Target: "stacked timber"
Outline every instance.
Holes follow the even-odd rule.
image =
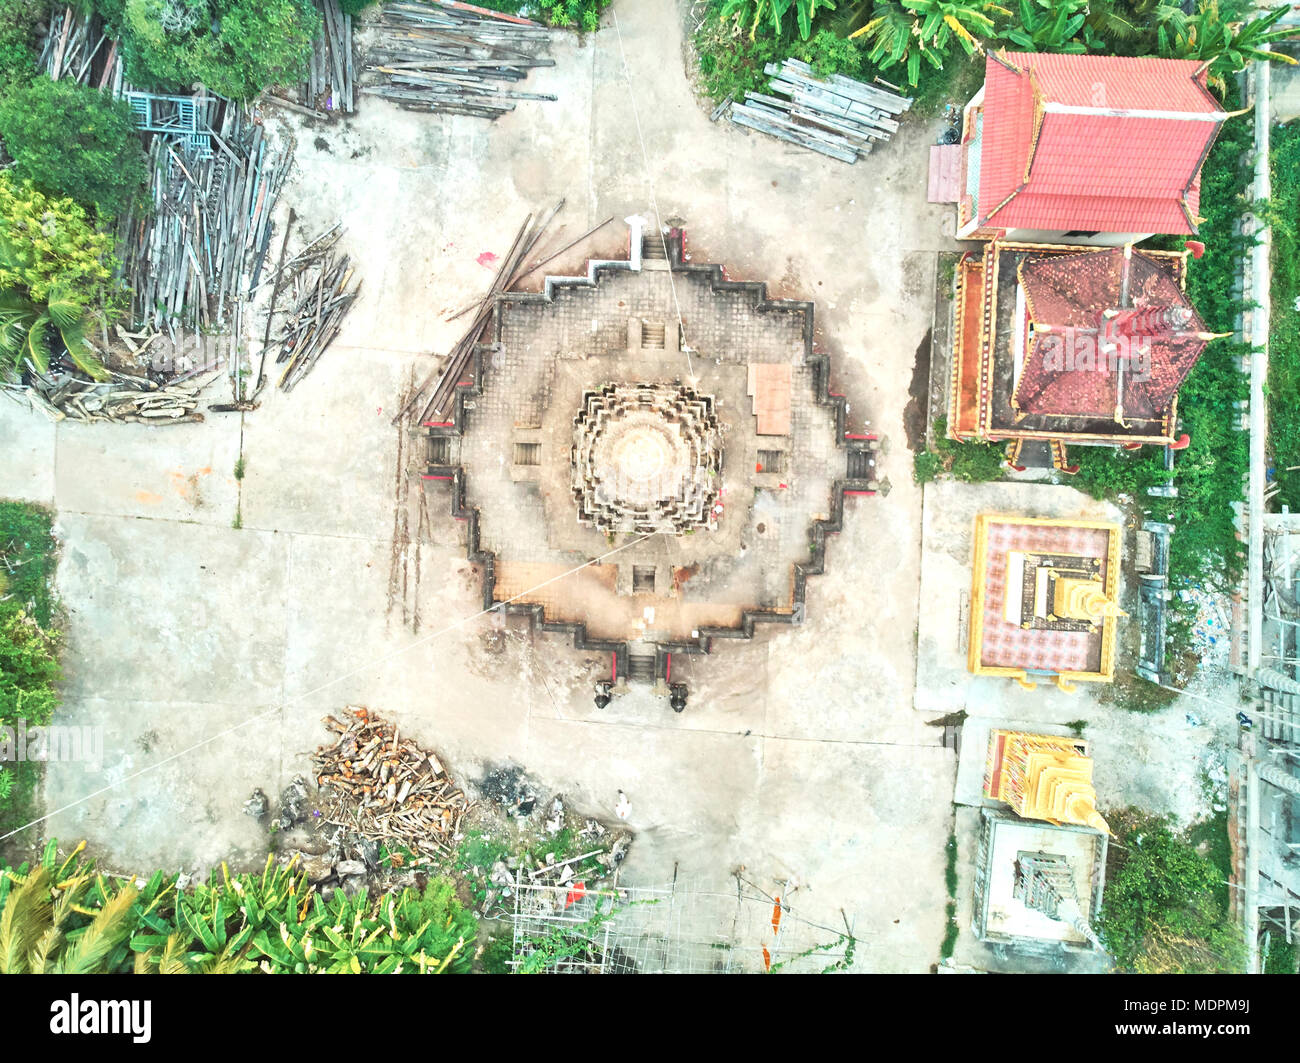
[[[308,374],[339,331],[344,317],[358,295],[360,284],[349,287],[354,272],[347,255],[335,258],[332,242],[309,258],[302,257],[304,266],[298,276],[289,282],[296,290],[296,295],[288,311],[286,320],[277,341],[276,363],[285,365],[276,385],[287,393]]]
[[[537,222],[532,214],[528,215],[518,232],[488,291],[480,301],[460,311],[455,317],[472,311],[474,315],[470,327],[454,347],[441,367],[430,373],[416,388],[392,420],[395,426],[404,418],[417,411],[416,424],[424,424],[432,419],[447,420],[452,410],[457,389],[470,370],[474,352],[489,324],[497,297],[548,260],[528,264],[529,257],[566,201],[560,200],[543,219]]]
[[[103,21],[86,5],[85,12],[72,5],[55,8],[51,13],[37,63],[53,81],[68,80],[81,84],[92,84],[101,89],[109,89],[116,95],[122,89],[122,66],[117,40],[110,40],[104,31]]]
[[[353,113],[355,109],[355,82],[353,60],[353,17],[341,10],[337,0],[315,0],[315,6],[320,17],[320,28],[314,42],[308,72],[308,77],[302,88],[303,102],[310,108],[327,112]]]
[[[893,91],[837,75],[824,79],[815,76],[810,65],[788,58],[782,64],[768,63],[764,72],[772,76],[768,94],[746,91],[744,102],[731,104],[729,115],[732,122],[851,164],[870,151],[874,142],[887,140],[899,129],[899,116],[910,107],[912,100]]]
[[[347,708],[342,719],[327,715],[322,722],[334,735],[332,745],[319,747],[314,755],[317,785],[324,790],[329,801],[323,819],[365,839],[380,841],[392,848],[396,841],[413,851],[448,856],[470,803],[434,753],[423,750],[411,739],[402,740],[396,726],[383,721],[364,708]]]
[[[272,212],[292,161],[292,153],[276,151],[265,139],[263,127],[246,120],[239,107],[218,97],[198,95],[193,98],[200,115],[199,128],[207,133],[212,147],[205,153],[182,140],[155,133],[148,144],[150,209],[128,213],[119,227],[120,275],[132,290],[131,316],[134,321],[159,327],[216,330],[232,320],[231,331],[238,336],[241,297],[256,285],[270,242]]]
[[[157,425],[201,422],[205,419],[198,410],[199,394],[215,377],[211,376],[191,382],[177,380],[161,383],[140,377],[114,373],[106,381],[89,381],[69,373],[52,372],[48,374],[30,372],[31,384],[25,392],[30,401],[56,422],[66,418],[86,422],[138,423]],[[10,390],[23,391],[18,385],[5,385]]]
[[[554,95],[522,91],[510,87],[525,80],[531,69],[554,65],[554,61],[533,54],[550,40],[548,28],[528,20],[458,5],[403,2],[384,4],[366,60],[367,85],[360,91],[387,99],[406,109],[482,117],[493,119],[514,109],[516,100],[556,100]]]

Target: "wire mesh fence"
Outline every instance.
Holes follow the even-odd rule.
[[[771,895],[736,875],[734,891],[695,889],[678,882],[661,887],[613,887],[589,890],[576,883],[565,886],[520,885],[514,891],[512,970],[525,973],[607,974],[616,973],[815,973],[849,968],[858,943],[846,919],[842,927],[824,926],[802,919],[781,895]]]

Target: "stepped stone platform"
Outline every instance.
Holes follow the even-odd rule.
[[[453,512],[467,520],[470,558],[483,564],[484,606],[531,612],[544,629],[571,632],[578,644],[612,651],[615,673],[625,671],[629,652],[655,653],[657,679],[668,679],[671,652],[707,652],[716,637],[751,637],[755,622],[795,623],[802,618],[805,579],[823,569],[825,534],[840,527],[845,493],[874,494],[874,440],[844,438],[844,397],[829,394],[828,359],[813,349],[812,303],[768,299],[763,283],[729,281],[720,266],[694,264],[683,258],[683,234],[675,229],[668,238],[669,262],[642,263],[641,256],[591,264],[587,277],[549,277],[540,293],[504,293],[495,305],[491,341],[477,348],[471,378],[458,393],[452,422],[429,427],[429,476],[450,481]]]

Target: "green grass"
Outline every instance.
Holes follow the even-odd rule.
[[[1271,134],[1271,174],[1273,198],[1270,214],[1273,241],[1268,390],[1269,446],[1275,479],[1281,487],[1273,503],[1277,509],[1284,503],[1293,511],[1300,509],[1300,395],[1300,313],[1295,306],[1300,296],[1300,137],[1300,121],[1274,127]]]
[[[919,484],[930,483],[943,474],[964,483],[986,482],[1001,479],[1003,474],[1004,450],[999,444],[972,441],[960,443],[946,437],[946,417],[934,418],[932,432],[934,441],[931,447],[914,455],[914,479]]]
[[[944,936],[941,945],[941,959],[949,959],[953,955],[960,930],[959,926],[956,920],[956,913],[957,907],[955,901],[949,901],[946,906],[946,919]]]
[[[53,588],[58,545],[52,533],[52,514],[44,508],[27,503],[0,500],[0,640],[0,725],[14,726],[20,717],[32,725],[46,725],[60,698],[55,683],[59,674],[57,659],[59,606]],[[0,833],[24,824],[36,817],[43,764],[24,761],[0,767]]]
[[[8,585],[0,596],[0,619],[23,608],[44,627],[50,625],[55,611],[53,584],[57,545],[52,534],[52,516],[48,510],[33,504],[0,500],[0,572]]]

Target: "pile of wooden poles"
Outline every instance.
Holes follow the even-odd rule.
[[[474,316],[468,330],[453,348],[440,369],[435,369],[421,382],[392,420],[394,426],[406,417],[417,411],[416,423],[450,420],[456,389],[470,367],[474,351],[490,321],[497,296],[511,289],[516,283],[606,224],[610,219],[544,259],[529,263],[529,257],[565,203],[562,199],[538,222],[532,213],[526,218],[485,295],[476,303],[462,309],[452,319],[472,312]]]
[[[158,425],[200,422],[204,420],[203,414],[197,411],[200,393],[215,377],[187,382],[179,378],[164,384],[139,377],[112,372],[110,380],[98,382],[63,374],[33,374],[32,386],[25,391],[34,405],[56,422],[66,418],[86,422],[141,423]]]
[[[360,91],[394,101],[405,109],[477,116],[492,119],[514,109],[516,99],[555,101],[555,95],[518,91],[507,86],[524,80],[532,68],[555,65],[553,60],[536,57],[530,52],[549,41],[549,30],[540,24],[479,9],[410,2],[384,4],[375,39],[366,56],[369,83]]]
[[[454,850],[453,840],[470,805],[465,793],[457,787],[435,754],[421,749],[410,739],[402,740],[395,725],[386,723],[364,708],[351,707],[343,711],[343,719],[327,715],[322,722],[335,735],[332,745],[319,747],[313,756],[317,784],[330,800],[323,817],[327,823],[341,827],[362,838],[381,841],[392,848],[395,842],[434,855],[448,855]]]
[[[335,235],[331,241],[318,240],[296,259],[298,276],[286,283],[295,293],[280,333],[274,342],[278,347],[275,363],[285,365],[276,385],[287,393],[306,376],[337,334],[344,317],[359,293],[360,283],[349,287],[354,272],[347,254],[337,258],[334,251]],[[272,300],[278,296],[279,281]]]
[[[337,0],[315,0],[315,6],[321,20],[321,26],[314,42],[307,80],[302,87],[303,102],[310,108],[318,111],[351,113],[355,112],[355,82],[353,60],[353,17],[341,10]]]
[[[816,78],[811,67],[795,59],[786,59],[783,65],[768,63],[764,72],[772,76],[769,91],[779,96],[747,91],[744,102],[730,105],[730,121],[851,164],[870,151],[874,142],[888,140],[899,128],[898,117],[911,106],[912,100],[887,89],[836,75],[826,79]]]
[[[290,152],[280,153],[268,144],[261,125],[249,123],[238,106],[217,97],[196,96],[200,128],[208,131],[213,148],[207,158],[195,153],[178,140],[154,133],[148,148],[152,210],[128,214],[119,229],[120,273],[132,290],[132,320],[166,328],[217,329],[232,318],[231,332],[239,335],[240,295],[256,285],[270,240],[272,211],[293,160]]]
[[[52,80],[69,80],[82,84],[94,84],[101,89],[111,89],[115,96],[122,88],[122,66],[117,40],[110,40],[104,32],[102,20],[87,7],[85,14],[68,4],[61,12],[57,7],[51,12],[38,61],[40,66]]]

